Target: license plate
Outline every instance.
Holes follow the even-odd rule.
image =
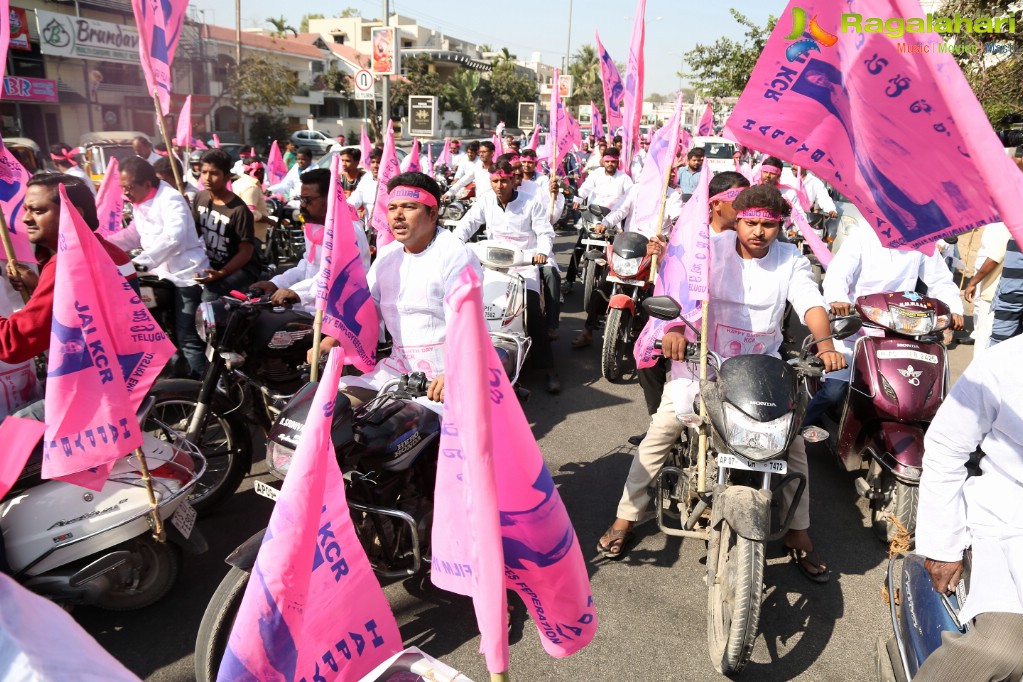
[[[279,494],[279,490],[261,481],[254,481],[254,490],[257,494],[275,502]]]
[[[607,242],[589,239],[582,240],[582,244],[594,247],[602,251],[607,246]]]
[[[912,350],[879,350],[876,355],[880,359],[904,359],[915,360],[932,364],[938,364],[938,358],[936,355]]]
[[[140,297],[145,307],[149,309],[155,308],[157,304],[154,291],[151,287],[141,286],[140,289]]]
[[[215,351],[215,349],[212,343],[207,343],[205,351],[205,357],[209,362],[213,362]]]
[[[772,460],[764,462],[753,462],[743,459],[731,454],[723,453],[717,455],[717,462],[719,466],[735,469],[775,474],[783,474],[787,473],[787,462],[783,460]]]
[[[186,539],[189,538],[195,524],[197,517],[197,513],[187,502],[183,502],[176,510],[171,518],[171,523]]]

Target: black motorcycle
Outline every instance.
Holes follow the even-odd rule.
[[[268,215],[270,219],[270,225],[267,230],[266,240],[262,245],[259,256],[267,279],[285,270],[296,263],[303,257],[305,249],[304,227],[298,209],[290,207],[282,200],[271,197],[266,200]]]
[[[193,489],[189,502],[200,513],[207,512],[232,494],[250,468],[252,455],[250,423],[267,432],[288,401],[308,380],[307,352],[312,346],[313,317],[308,313],[271,303],[267,298],[252,299],[226,296],[215,302],[201,303],[196,315],[197,330],[206,344],[207,369],[201,381],[186,379],[159,380],[149,393],[156,401],[143,428],[157,436],[182,435],[199,447],[207,462],[207,471]]]
[[[345,492],[353,525],[374,571],[383,579],[401,579],[420,574],[428,565],[440,427],[440,416],[413,399],[425,395],[428,381],[423,373],[415,373],[386,384],[374,399],[354,409],[346,395],[338,393],[330,435],[345,483]],[[196,640],[195,663],[196,679],[202,682],[215,680],[244,591],[264,535],[263,529],[241,545],[225,559],[232,567],[212,597],[201,622]],[[270,473],[281,481],[287,473],[318,384],[309,383],[291,399],[269,436],[266,459]],[[277,489],[259,482],[256,491],[272,499],[276,497]]]

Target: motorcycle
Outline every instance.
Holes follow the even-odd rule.
[[[856,479],[856,491],[870,502],[872,527],[877,537],[887,545],[900,530],[890,517],[895,516],[911,536],[915,530],[920,477],[922,473],[925,432],[947,392],[950,382],[946,349],[942,342],[942,333],[951,323],[950,310],[941,301],[912,292],[889,292],[858,297],[855,305],[866,334],[856,341],[850,366],[850,380],[838,415],[825,415],[825,433],[811,434],[810,441],[824,440],[846,471],[855,472],[866,468],[866,476]],[[819,382],[809,382],[807,387],[811,394],[819,388]]]
[[[760,616],[766,543],[784,537],[807,482],[801,473],[787,473],[787,451],[799,428],[806,405],[806,393],[799,388],[802,380],[823,375],[823,364],[805,351],[787,362],[770,355],[742,355],[724,359],[709,350],[706,355],[718,381],[701,381],[700,392],[707,416],[698,415],[699,405],[679,406],[680,420],[690,429],[656,478],[656,516],[659,529],[668,535],[701,539],[708,543],[707,560],[708,609],[707,628],[709,651],[716,669],[727,676],[741,671],[751,656]],[[660,296],[647,298],[642,305],[650,315],[666,321],[681,320],[679,304],[669,297]],[[788,513],[776,531],[771,532],[771,501],[786,485],[797,485]],[[835,323],[831,338],[846,338],[860,329],[857,318],[843,318]],[[701,344],[689,343],[686,350],[686,362],[699,362]],[[700,440],[707,444],[705,455],[701,455]],[[669,516],[679,522],[669,525]]]
[[[85,604],[116,611],[140,609],[158,601],[172,588],[181,568],[182,550],[198,554],[208,549],[203,536],[194,526],[196,515],[187,502],[188,493],[204,472],[204,460],[195,447],[181,438],[165,442],[144,434],[143,447],[167,541],[153,539],[151,533],[151,506],[134,454],[117,460],[102,490],[94,492],[66,482],[41,479],[42,445],[37,446],[16,482],[0,502],[0,516],[3,520],[3,541],[11,575],[28,590],[67,605]],[[141,418],[149,404],[143,403]]]
[[[142,428],[161,438],[182,436],[199,447],[208,464],[205,475],[198,481],[189,502],[199,513],[206,513],[233,494],[250,468],[252,459],[250,423],[267,432],[287,402],[308,380],[306,356],[312,345],[313,318],[309,313],[271,303],[268,298],[248,298],[239,294],[200,304],[195,317],[199,335],[206,343],[207,370],[201,380],[181,379],[159,380],[149,392],[156,402]]]
[[[915,676],[926,658],[941,645],[942,633],[946,631],[957,631],[965,634],[970,627],[959,618],[961,606],[965,604],[969,589],[970,567],[970,552],[964,552],[963,572],[954,594],[947,596],[936,591],[924,564],[925,557],[914,554],[897,554],[890,559],[887,574],[887,587],[891,621],[894,633],[890,638],[879,638],[876,651],[877,679],[881,682],[907,682]],[[896,567],[901,564],[901,577],[896,579]]]
[[[452,201],[443,203],[440,211],[439,218],[441,225],[450,231],[455,227],[472,205],[473,199],[467,196],[462,196],[468,188],[460,190],[458,198]]]
[[[609,381],[615,381],[622,377],[623,367],[629,362],[635,340],[645,321],[645,317],[637,314],[637,306],[653,291],[650,279],[651,258],[645,253],[649,239],[637,232],[624,232],[617,234],[607,249],[605,259],[609,266],[605,281],[612,283],[612,287],[604,329],[601,363],[602,376]]]
[[[573,256],[582,270],[583,276],[583,310],[588,311],[592,297],[597,288],[602,284],[607,264],[605,253],[609,243],[606,231],[599,233],[595,231],[601,220],[610,213],[610,209],[592,203],[582,215],[582,223],[579,227],[580,239]]]
[[[279,197],[271,197],[266,200],[270,225],[267,230],[266,240],[258,254],[265,271],[263,279],[267,279],[283,271],[300,260],[304,256],[305,246],[304,229],[298,208],[289,205]]]
[[[353,410],[349,399],[339,392],[332,423],[331,437],[345,483],[345,492],[355,530],[376,574],[384,579],[401,579],[421,574],[429,564],[433,501],[440,431],[440,415],[414,400],[425,395],[428,381],[423,373],[413,373],[385,384],[374,399]],[[202,682],[215,680],[246,585],[266,530],[256,533],[225,559],[232,567],[212,597],[201,622],[196,641],[195,665],[196,679]],[[288,404],[269,436],[266,459],[270,473],[281,481],[285,478],[318,384],[307,384]],[[256,492],[275,500],[278,489],[259,482]]]

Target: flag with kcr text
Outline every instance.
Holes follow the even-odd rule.
[[[173,61],[180,38],[184,19],[188,5],[188,0],[131,0],[138,33],[138,44],[142,68],[147,83],[148,95],[158,97],[162,114],[169,113],[170,97],[173,86]]]

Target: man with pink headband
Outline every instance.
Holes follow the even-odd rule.
[[[477,201],[493,192],[489,181],[490,169],[494,162],[495,147],[492,141],[484,140],[479,143],[479,162],[468,172],[445,192],[444,198],[449,199],[453,197],[462,189],[471,183],[475,183],[475,196]]]
[[[50,147],[50,157],[59,172],[82,179],[85,186],[87,186],[95,197],[96,192],[96,188],[88,174],[81,168],[78,162],[78,158],[81,153],[81,148],[73,148],[65,144],[61,143]]]
[[[782,340],[782,323],[788,301],[818,339],[831,334],[823,298],[812,277],[809,262],[792,245],[777,241],[788,206],[776,188],[761,185],[743,190],[732,203],[737,213],[736,229],[721,232],[711,237],[711,279],[708,340],[713,351],[726,358],[741,354],[763,353],[777,356]],[[620,558],[632,538],[635,524],[646,517],[650,500],[649,487],[683,431],[675,413],[691,409],[700,387],[696,371],[684,361],[687,342],[682,325],[669,329],[662,338],[663,356],[673,361],[671,380],[666,384],[661,403],[634,458],[617,512],[617,518],[599,540],[597,550],[609,558]],[[784,540],[798,569],[814,582],[827,582],[829,571],[814,549],[809,536],[809,480],[805,490],[796,504],[791,527]],[[846,362],[829,339],[818,344],[818,355],[828,372],[843,368]],[[789,449],[788,462],[791,471],[808,475],[804,440],[797,435]],[[782,493],[782,515],[793,502],[795,486],[786,486]]]

